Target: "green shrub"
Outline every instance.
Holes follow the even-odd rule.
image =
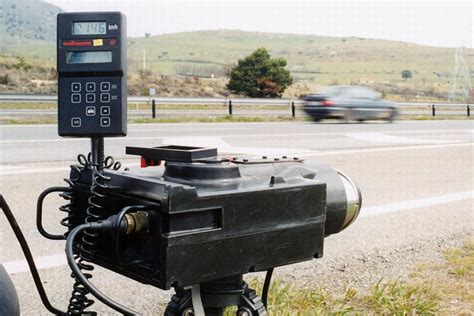
[[[268,52],[265,48],[260,48],[244,59],[238,61],[238,65],[231,70],[230,76],[230,80],[227,86],[228,89],[234,92],[244,94],[251,97],[280,97],[287,87],[294,82],[289,71],[284,68],[287,63],[285,59],[281,58],[271,58]]]

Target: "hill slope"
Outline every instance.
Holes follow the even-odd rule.
[[[378,78],[395,76],[399,77],[402,70],[409,69],[416,74],[428,76],[451,76],[454,58],[454,49],[424,46],[402,42],[357,38],[353,37],[343,38],[308,35],[280,34],[234,31],[200,31],[129,39],[129,61],[132,67],[142,67],[143,51],[146,55],[147,68],[166,73],[192,73],[194,68],[203,72],[213,70],[223,72],[225,67],[233,64],[259,47],[266,47],[272,55],[287,58],[288,68],[296,75],[302,77],[324,76],[326,74],[342,74],[357,77],[376,74]],[[472,63],[474,50],[470,49],[465,52]]]
[[[16,45],[20,42],[25,41],[54,41],[56,37],[56,14],[61,11],[58,7],[38,0],[2,0],[0,3],[0,49],[5,49],[11,45]]]
[[[288,60],[288,67],[297,78],[308,79],[329,77],[333,80],[337,80],[341,77],[354,79],[364,77],[368,80],[399,78],[401,70],[408,69],[412,71],[414,79],[424,77],[426,82],[432,78],[450,77],[453,67],[455,49],[424,46],[403,42],[367,39],[351,37],[343,38],[308,35],[280,34],[236,31],[197,31],[128,39],[129,69],[133,72],[143,67],[143,60],[145,55],[146,69],[166,74],[178,74],[204,76],[214,75],[222,77],[235,62],[260,47],[266,47],[273,56],[283,57]],[[32,43],[28,42],[10,47],[9,52],[35,59],[54,59],[54,42]],[[465,57],[470,65],[474,60],[474,49],[465,49]]]
[[[142,94],[151,85],[167,95],[184,95],[186,91],[175,88],[182,86],[178,81],[167,89],[166,82],[185,80],[176,75],[196,77],[217,77],[214,85],[197,85],[194,90],[203,95],[223,95],[228,71],[237,61],[260,47],[266,47],[273,56],[286,58],[295,83],[285,95],[291,97],[317,90],[321,85],[338,84],[362,84],[369,85],[387,95],[435,97],[445,97],[451,86],[450,82],[454,60],[454,49],[424,46],[403,42],[347,37],[329,37],[310,35],[282,34],[225,30],[188,32],[128,39],[128,62],[131,92],[135,94]],[[29,83],[33,80],[54,79],[56,19],[59,8],[39,0],[1,0],[0,5],[0,73],[4,74],[0,81],[0,91],[17,91],[22,82]],[[465,49],[464,56],[471,68],[474,63],[474,49]],[[20,72],[15,70],[22,66],[20,56],[25,58],[26,63],[31,64],[33,70]],[[401,72],[406,69],[412,72],[414,78],[404,81],[401,77]],[[32,87],[24,89],[48,93],[54,86],[39,89]],[[212,87],[213,92],[206,92],[206,87]],[[173,75],[173,80],[162,76]]]
[[[142,93],[151,77],[161,75],[178,75],[202,77],[225,77],[229,70],[238,60],[260,47],[266,47],[273,56],[285,58],[296,83],[307,87],[291,87],[297,89],[289,95],[297,95],[318,89],[315,85],[344,84],[363,84],[371,86],[388,95],[392,94],[406,96],[445,97],[450,89],[454,58],[454,49],[424,46],[403,42],[367,39],[352,37],[343,38],[308,35],[280,34],[221,30],[219,31],[200,31],[128,39],[128,58],[129,72],[136,80],[138,93]],[[11,48],[9,52],[27,57],[30,62],[50,67],[55,67],[55,53],[54,42],[46,42],[38,43],[29,41]],[[465,49],[464,57],[470,65],[474,65],[474,49]],[[406,69],[412,72],[414,78],[404,81],[401,77],[401,72]],[[153,73],[144,75],[142,70],[144,59],[146,71]],[[224,87],[225,82],[219,86]]]

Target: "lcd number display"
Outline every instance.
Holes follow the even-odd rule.
[[[73,35],[97,35],[106,34],[106,22],[74,22],[73,25]]]
[[[93,63],[91,64],[98,63],[108,63],[112,62],[112,51],[76,51],[72,52],[66,52],[66,64],[84,64]]]

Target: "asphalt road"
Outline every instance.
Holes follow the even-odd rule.
[[[277,274],[299,283],[336,289],[348,286],[363,287],[382,278],[407,278],[417,263],[438,260],[444,246],[460,243],[474,229],[474,125],[472,121],[403,121],[392,124],[380,123],[354,124],[330,123],[249,123],[130,125],[127,138],[106,139],[106,151],[128,166],[139,165],[138,157],[126,157],[124,146],[154,146],[162,144],[173,144],[218,147],[221,154],[282,156],[288,155],[325,161],[349,174],[361,187],[364,200],[361,217],[348,229],[326,240],[324,258],[277,269]],[[63,184],[62,179],[67,176],[68,165],[73,162],[77,154],[88,152],[88,139],[64,139],[57,136],[55,126],[33,126],[0,126],[0,191],[11,205],[40,265],[46,288],[56,305],[64,308],[70,294],[72,282],[63,258],[64,243],[44,240],[35,230],[35,205],[38,194],[46,187]],[[171,294],[139,284],[101,269],[96,269],[93,280],[99,288],[125,305],[130,306],[148,315],[156,314]],[[47,315],[46,310],[42,308],[29,274],[22,263],[23,255],[3,216],[0,216],[0,259],[10,272],[18,290],[24,315]],[[45,221],[50,230],[59,230],[58,222],[60,215],[56,208],[63,203],[58,197],[47,200]],[[98,302],[94,307],[102,314],[114,314]]]

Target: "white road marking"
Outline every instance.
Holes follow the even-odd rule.
[[[411,200],[370,207],[363,207],[361,211],[360,218],[367,217],[394,212],[406,210],[423,208],[435,205],[465,200],[470,200],[474,199],[474,191],[463,191],[465,192],[460,192],[443,195],[439,195],[420,199]],[[36,257],[34,260],[39,270],[59,267],[67,265],[65,254],[58,254],[54,255]],[[28,272],[29,268],[25,260],[16,260],[2,263],[8,273],[12,274]]]
[[[46,173],[70,171],[69,163],[67,166],[55,167],[46,167],[42,168],[34,167],[26,167],[14,166],[12,170],[8,170],[2,171],[2,165],[0,165],[0,176],[28,174]],[[126,163],[122,161],[121,162],[122,167],[129,167],[140,166],[138,158],[135,162],[130,162]]]
[[[460,133],[473,132],[474,134],[474,130],[468,129],[445,129],[443,130],[407,130],[387,131],[379,131],[382,133],[406,134],[419,133],[423,134],[424,133],[433,134],[433,132],[437,136],[441,134],[448,133]]]
[[[1,139],[0,144],[9,144],[28,143],[39,143],[58,142],[82,142],[86,143],[88,140],[86,139],[78,138],[64,139],[58,138],[56,139],[38,139],[18,140],[2,140]]]
[[[65,255],[66,254],[56,254],[58,255],[43,256],[34,258],[36,265],[39,270],[53,268],[62,266],[67,265],[67,261]],[[5,269],[9,274],[13,274],[26,272],[30,271],[26,260],[17,260],[15,261],[10,261],[2,263]]]
[[[19,167],[11,170],[2,170],[2,166],[0,166],[0,175],[2,176],[15,175],[27,174],[48,173],[63,171],[67,171],[71,169],[70,168],[65,166],[63,167],[51,167],[41,168],[33,167],[35,168],[22,167],[24,168]]]
[[[345,136],[355,139],[364,141],[368,142],[387,143],[412,144],[439,144],[448,143],[459,142],[461,141],[442,140],[436,139],[422,138],[424,139],[416,138],[412,138],[389,135],[384,133],[376,132],[354,132],[352,133],[346,133]]]
[[[232,130],[230,131],[243,130],[252,130],[251,128],[235,127],[220,127],[210,128],[212,127],[206,128],[182,128],[170,129],[165,126],[160,127],[162,128],[141,128],[129,129],[129,133],[134,132],[156,132],[154,131],[163,132],[167,132],[172,131],[176,132],[189,131],[195,132],[208,131],[227,131]]]
[[[22,166],[5,165],[0,165],[0,172],[3,171],[8,171],[22,169],[26,168]]]
[[[408,150],[431,149],[441,148],[460,147],[474,147],[474,143],[456,143],[454,144],[419,145],[411,146],[384,147],[367,148],[357,149],[340,150],[330,151],[324,151],[312,153],[308,153],[299,155],[299,157],[311,157],[331,155],[356,154],[363,153],[382,152],[401,151]]]
[[[393,212],[413,209],[426,207],[435,205],[464,200],[470,200],[474,199],[474,191],[464,191],[466,192],[461,192],[418,199],[405,201],[378,206],[368,207],[362,207],[360,217],[365,217],[388,213]]]
[[[281,123],[275,121],[274,123],[268,122],[255,122],[253,123],[245,123],[241,124],[235,123],[171,123],[148,123],[128,124],[128,130],[130,131],[154,129],[154,128],[159,129],[168,130],[172,128],[176,128],[176,131],[182,130],[183,126],[189,129],[193,126],[193,130],[201,128],[207,129],[215,127],[218,128],[232,129],[249,128],[250,126],[261,125],[276,125]],[[25,129],[23,130],[41,128],[45,129],[49,128],[56,131],[57,127],[57,124],[33,124],[23,125],[0,125],[0,130],[15,129]]]

